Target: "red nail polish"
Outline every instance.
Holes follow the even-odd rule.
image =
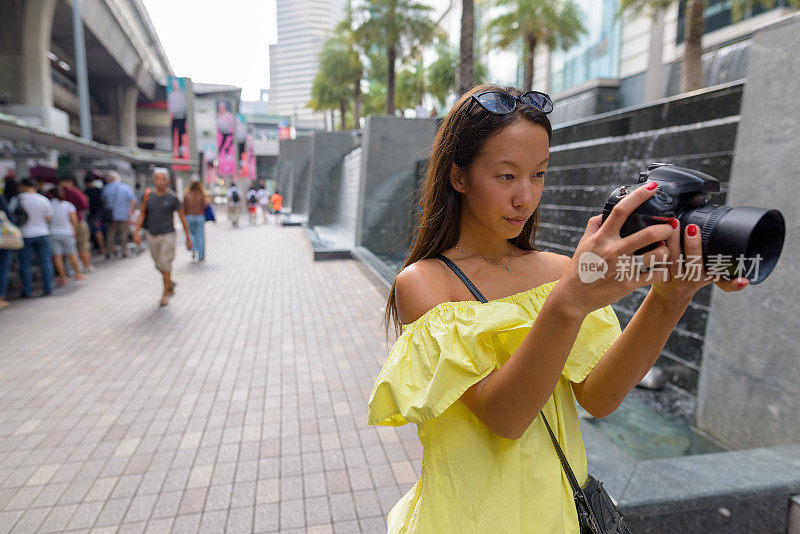
[[[649,190],[653,190],[657,188],[658,187],[658,183],[654,182],[652,182],[645,187]]]
[[[677,219],[672,219],[674,220],[670,221],[670,224],[673,229],[677,229],[679,223],[678,223]]]
[[[659,242],[659,246],[666,246],[666,242],[662,240],[662,241]]]
[[[749,283],[748,281],[740,281],[742,282],[738,282],[737,285],[740,288],[742,288],[750,284]]]
[[[696,224],[692,224],[688,226],[687,231],[688,235],[691,236],[695,236],[697,233],[699,228]]]

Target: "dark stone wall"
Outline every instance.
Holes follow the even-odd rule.
[[[318,132],[314,134],[311,149],[311,182],[308,213],[310,225],[327,225],[336,223],[340,191],[342,183],[342,163],[344,156],[360,143],[360,137],[349,132]]]
[[[584,232],[588,219],[602,211],[602,206],[612,190],[621,184],[635,184],[639,173],[655,160],[697,169],[716,177],[721,183],[721,192],[711,197],[714,204],[725,204],[738,123],[742,92],[742,84],[731,84],[724,87],[662,102],[658,104],[625,109],[555,128],[545,189],[541,203],[542,211],[540,232],[536,243],[547,250],[571,255]],[[668,341],[657,364],[664,370],[672,383],[692,394],[696,394],[699,371],[709,307],[710,288],[706,287],[698,293]],[[614,307],[624,328],[647,294],[646,287],[623,298]]]
[[[597,85],[589,87],[583,91],[555,101],[555,107],[550,117],[552,124],[558,124],[600,114],[619,108],[618,96],[619,90],[618,83],[610,85]]]
[[[436,119],[412,119],[373,115],[368,118],[362,141],[362,162],[360,196],[356,245],[363,246],[382,259],[390,261],[405,257],[411,240],[411,220],[412,202],[418,182],[419,161],[428,157],[438,123]]]
[[[278,190],[283,192],[285,200],[285,205],[291,207],[293,214],[307,215],[310,189],[310,172],[309,168],[311,156],[311,144],[312,138],[308,136],[299,136],[295,139],[280,140],[277,171]]]

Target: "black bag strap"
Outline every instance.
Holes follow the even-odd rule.
[[[552,442],[554,446],[565,473],[574,492],[582,492],[581,488],[554,434],[543,412],[539,412],[542,418]]]
[[[561,464],[572,488],[575,493],[581,495],[585,501],[586,498],[553,432],[543,412],[539,411],[545,425],[551,440],[555,448]],[[442,254],[437,254],[434,258],[441,260],[458,276],[480,303],[489,302],[466,275],[456,266],[454,262]]]
[[[466,275],[456,266],[454,262],[442,254],[439,254],[433,257],[445,263],[461,280],[475,297],[479,301],[483,303],[489,302]]]

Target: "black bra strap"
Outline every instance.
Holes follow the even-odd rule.
[[[433,257],[444,262],[461,280],[475,297],[479,301],[483,303],[489,302],[469,279],[455,264],[452,260],[441,254],[439,254],[439,255]]]

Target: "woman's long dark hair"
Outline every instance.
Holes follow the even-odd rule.
[[[472,95],[487,91],[502,91],[518,97],[523,92],[513,87],[504,87],[491,84],[482,84],[471,89],[456,102],[443,120],[434,139],[428,168],[416,206],[419,221],[414,233],[415,239],[403,268],[420,260],[432,257],[454,246],[458,241],[461,207],[461,194],[451,187],[449,176],[453,164],[467,173],[487,140],[507,126],[522,120],[541,125],[547,132],[549,140],[552,136],[552,129],[548,117],[536,109],[518,102],[515,111],[504,116],[491,113],[472,101]],[[524,250],[535,250],[534,243],[539,221],[539,208],[538,206],[516,238],[508,239],[510,243]],[[396,280],[391,287],[384,315],[384,320],[387,336],[390,323],[394,325],[396,335],[401,334],[402,326],[396,307]]]

